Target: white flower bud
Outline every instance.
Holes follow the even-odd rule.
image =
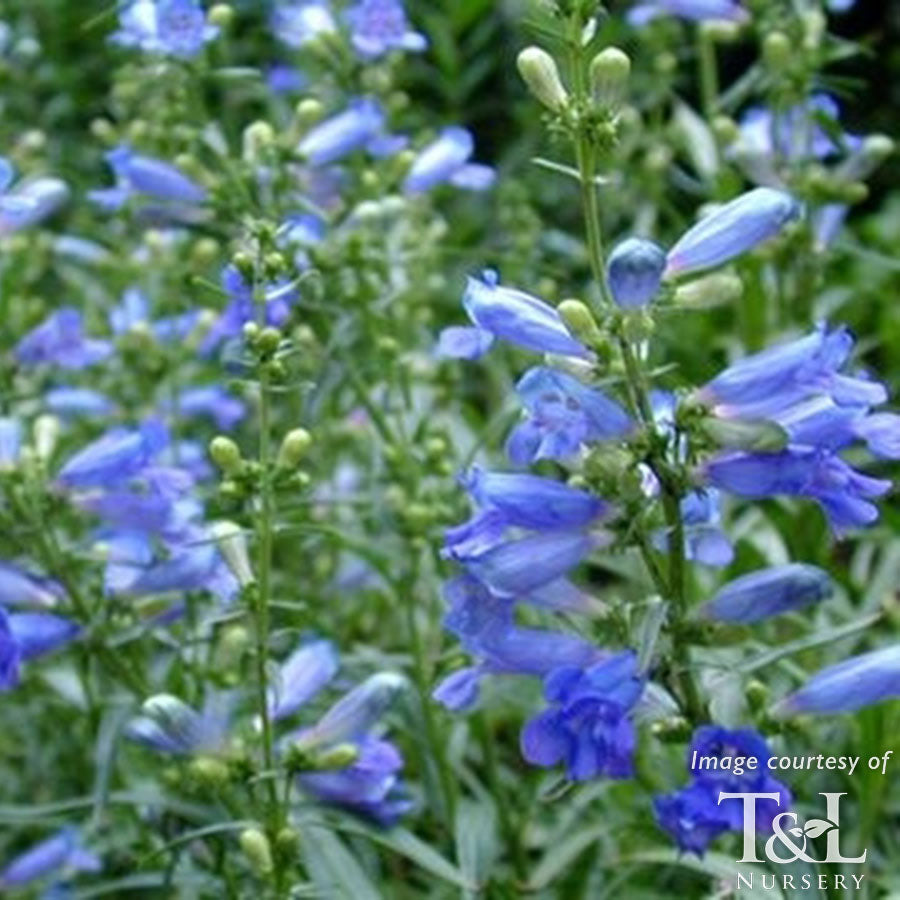
[[[517,66],[521,76],[534,96],[544,105],[555,112],[560,112],[568,103],[568,94],[562,83],[556,63],[551,55],[538,47],[533,46],[522,50],[517,59]]]

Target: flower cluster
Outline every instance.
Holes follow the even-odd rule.
[[[771,831],[773,818],[788,808],[791,798],[789,789],[771,776],[767,764],[772,755],[764,738],[750,729],[729,730],[715,726],[705,726],[696,730],[688,750],[687,766],[691,776],[691,783],[675,793],[654,797],[654,808],[658,824],[672,836],[682,851],[702,855],[712,841],[727,831],[744,832],[744,802],[735,798],[719,801],[719,793],[770,793],[779,795],[777,801],[769,799],[758,802],[756,808],[756,827],[761,832]],[[755,768],[737,772],[736,760],[745,760],[750,757],[757,759]]]

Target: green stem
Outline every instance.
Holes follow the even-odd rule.
[[[259,508],[256,518],[257,560],[257,585],[249,594],[255,622],[255,648],[257,691],[257,700],[262,730],[263,767],[265,772],[266,818],[268,836],[273,848],[283,822],[277,780],[274,776],[275,768],[273,730],[268,701],[269,639],[274,506],[271,476],[271,416],[269,392],[270,385],[268,372],[264,363],[260,369],[259,446],[260,481],[259,490]],[[277,866],[274,874],[276,895],[282,896],[283,867]]]
[[[657,434],[646,373],[628,338],[619,331],[617,341],[625,371],[629,404],[633,415],[640,419],[650,438],[650,450],[647,461],[659,481],[668,531],[669,563],[667,577],[657,565],[645,536],[638,539],[639,550],[657,589],[670,604],[673,614],[673,641],[678,669],[675,676],[686,711],[694,722],[705,719],[703,703],[690,670],[689,648],[682,638],[683,621],[687,613],[684,548],[684,526],[680,508],[683,492],[678,479],[665,458],[665,444]],[[597,151],[580,121],[576,125],[575,154],[580,177],[590,264],[603,303],[609,310],[615,306],[605,276],[605,259],[600,212],[596,186]],[[583,71],[580,42],[573,39],[571,66],[573,84],[578,108],[585,108],[588,101]],[[706,76],[713,100],[716,94],[714,49],[710,43],[703,54],[713,66]]]
[[[701,103],[701,110],[707,123],[711,123],[715,114],[718,100],[719,88],[718,70],[714,43],[707,31],[702,25],[697,27],[696,38],[696,44]]]

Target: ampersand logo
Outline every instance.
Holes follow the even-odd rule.
[[[813,818],[801,825],[797,813],[790,811],[780,813],[772,820],[773,834],[765,843],[765,854],[772,863],[786,864],[799,861],[810,863],[865,863],[867,850],[857,857],[844,857],[840,848],[840,799],[845,793],[821,792],[826,802],[826,816],[822,818]],[[718,801],[738,799],[742,801],[744,812],[744,840],[743,857],[739,862],[756,863],[762,861],[757,857],[756,842],[756,804],[758,800],[769,800],[780,804],[780,795],[776,793],[732,793],[720,792]],[[818,860],[809,853],[809,841],[826,835],[826,857]]]

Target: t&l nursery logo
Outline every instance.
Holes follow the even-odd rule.
[[[770,863],[786,865],[797,861],[816,864],[865,864],[868,850],[856,856],[844,856],[841,847],[840,820],[840,804],[843,792],[821,792],[825,802],[825,815],[820,818],[813,818],[801,823],[798,814],[792,811],[779,812],[772,820],[772,834],[763,845],[763,853]],[[748,870],[737,874],[736,890],[759,888],[772,890],[777,886],[783,889],[860,889],[865,874],[802,875],[759,873]],[[761,863],[757,847],[757,801],[771,801],[780,806],[781,798],[778,792],[732,793],[722,791],[717,798],[719,804],[726,800],[740,800],[743,804],[743,855],[739,863]],[[812,852],[811,840],[825,836],[825,856],[817,859]]]

